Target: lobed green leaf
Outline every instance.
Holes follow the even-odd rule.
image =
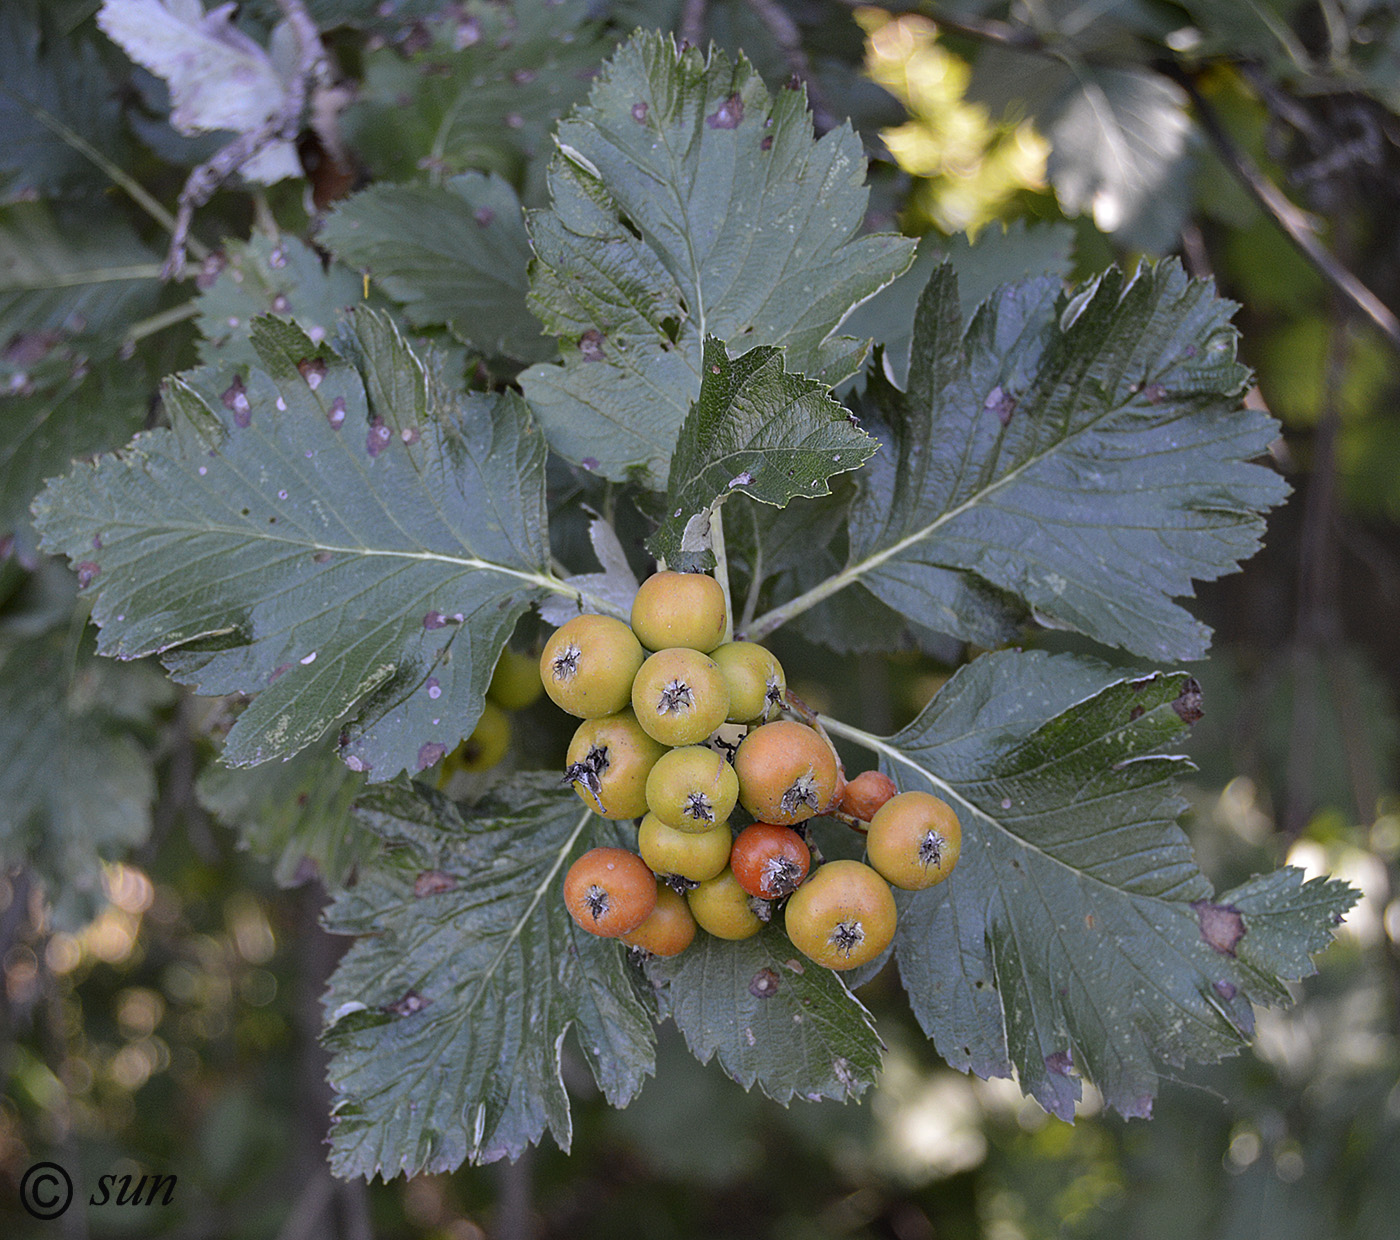
[[[553,775],[523,776],[474,808],[458,807],[423,789],[377,789],[360,810],[361,821],[389,845],[376,862],[362,866],[356,885],[339,893],[325,916],[329,930],[359,936],[336,970],[325,1000],[331,1084],[336,1092],[331,1135],[331,1165],[336,1175],[392,1178],[517,1157],[547,1131],[567,1151],[572,1133],[568,1101],[560,1075],[562,1043],[570,1027],[606,1099],[620,1107],[633,1098],[654,1068],[655,1015],[636,986],[621,945],[579,930],[565,909],[561,888],[566,865],[604,826]]]
[[[940,887],[901,896],[895,953],[915,1014],[949,1064],[985,1077],[1010,1074],[1050,1112],[1070,1119],[1086,1078],[1124,1115],[1149,1115],[1163,1064],[1213,1060],[1240,1049],[1253,1029],[1253,1004],[1286,1002],[1285,979],[1302,977],[1357,893],[1339,881],[1309,881],[1287,868],[1218,895],[1198,868],[1176,820],[1185,807],[1174,786],[1186,760],[1161,751],[1179,740],[1201,711],[1199,686],[1185,673],[1157,673],[1129,679],[1097,662],[1073,656],[1006,652],[984,655],[957,673],[914,723],[882,744],[881,766],[903,789],[927,790],[950,801],[962,821],[962,854],[955,873]]]
[[[260,369],[206,369],[173,379],[165,394],[172,428],[139,435],[124,453],[77,466],[42,493],[35,507],[46,549],[68,555],[93,603],[101,653],[128,659],[159,652],[176,678],[204,693],[252,695],[227,738],[223,761],[242,766],[292,755],[343,721],[340,747],[347,764],[379,780],[432,765],[474,727],[497,655],[524,609],[559,584],[548,575],[543,441],[519,398],[446,393],[386,318],[362,310],[338,353],[287,322],[257,319],[252,338]]]
[[[731,347],[779,344],[786,349],[785,367],[831,386],[856,371],[865,355],[865,342],[832,334],[850,308],[893,279],[910,261],[913,243],[893,235],[859,236],[867,198],[861,144],[847,125],[815,140],[803,92],[786,90],[771,95],[747,60],[675,48],[668,37],[640,32],[616,52],[594,84],[588,102],[560,123],[549,178],[553,206],[528,217],[536,259],[531,268],[530,306],[561,343],[563,365],[530,367],[520,380],[556,452],[611,479],[637,474],[658,491],[665,483],[676,436],[700,392],[703,341],[711,335]]]
[[[709,514],[725,496],[735,492],[780,509],[794,498],[829,494],[828,478],[860,467],[879,445],[852,424],[845,410],[828,396],[823,385],[786,371],[779,348],[760,345],[732,361],[721,341],[709,336],[704,343],[704,364],[699,398],[682,426],[671,462],[664,519],[647,546],[672,567],[711,565]]]

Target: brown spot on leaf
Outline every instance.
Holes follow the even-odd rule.
[[[332,558],[332,553],[328,551],[317,551],[312,556],[314,563],[323,564],[329,562]]]
[[[604,361],[605,354],[602,346],[606,337],[596,329],[588,329],[580,338],[578,345],[579,350],[585,362]]]
[[[1144,708],[1140,706],[1134,706],[1130,711],[1129,718],[1130,722],[1139,719],[1145,712]]]
[[[287,671],[289,670],[292,665],[290,662],[278,666],[268,675],[268,683],[272,683]]]
[[[455,876],[439,870],[428,870],[421,873],[416,877],[413,888],[415,897],[422,898],[452,890],[457,886],[457,880]]]
[[[1197,915],[1201,939],[1217,952],[1234,957],[1236,947],[1247,931],[1242,914],[1234,906],[1217,904],[1201,899],[1190,906]]]
[[[246,393],[246,388],[242,376],[235,376],[230,385],[221,395],[221,402],[232,412],[235,425],[241,428],[247,428],[251,421],[251,408]]]
[[[1203,696],[1200,684],[1194,677],[1188,677],[1183,684],[1179,695],[1172,703],[1172,707],[1182,720],[1190,726],[1202,718],[1204,713],[1202,707]]]
[[[424,630],[434,630],[444,628],[447,622],[443,614],[436,610],[430,610],[424,617],[422,622]]]
[[[1238,991],[1235,985],[1227,979],[1216,980],[1212,987],[1220,997],[1227,1001],[1233,1000],[1236,996]]]
[[[757,998],[763,999],[770,998],[777,994],[780,984],[779,976],[773,969],[765,967],[757,972],[752,978],[748,988],[751,995]]]
[[[713,129],[736,129],[742,121],[744,114],[744,105],[738,92],[732,94],[711,114],[705,117],[707,126]]]
[[[326,362],[319,358],[303,358],[296,363],[298,371],[311,389],[315,390],[325,378],[328,370]]]
[[[446,753],[446,746],[439,742],[426,742],[420,748],[417,755],[417,769],[421,771],[430,767],[443,758]]]
[[[401,1016],[407,1016],[421,1011],[433,1001],[425,998],[411,988],[401,999],[394,1003],[385,1006],[385,1011]]]
[[[77,565],[77,577],[79,588],[87,588],[100,573],[100,567],[97,563],[90,561],[83,561]]]
[[[331,427],[338,430],[344,422],[346,415],[346,403],[344,397],[336,397],[332,402],[327,412],[327,419]]]
[[[1008,393],[998,384],[992,388],[984,402],[984,408],[996,414],[1002,426],[1008,425],[1017,405],[1015,398]]]
[[[631,115],[635,122],[641,124],[645,124],[647,117],[648,109],[648,105],[645,101],[640,101],[631,106]]]
[[[773,139],[771,135],[767,135],[761,141],[760,146],[761,150],[766,151],[771,150],[773,143]]]
[[[482,207],[473,212],[473,217],[477,225],[482,228],[488,227],[493,221],[495,217],[495,212],[491,209],[487,207]]]
[[[1153,383],[1145,386],[1142,390],[1142,396],[1152,405],[1159,405],[1164,401],[1167,395],[1166,389],[1160,383]]]
[[[1044,1059],[1046,1071],[1063,1076],[1069,1076],[1073,1065],[1071,1050],[1055,1051]]]
[[[384,422],[382,418],[376,416],[371,419],[366,441],[366,450],[371,458],[377,457],[390,443],[392,436],[391,430]]]

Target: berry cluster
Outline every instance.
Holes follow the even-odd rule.
[[[942,881],[956,864],[961,839],[958,819],[948,804],[924,792],[900,792],[886,775],[868,771],[846,784],[838,755],[813,717],[794,721],[782,666],[764,646],[725,640],[727,616],[724,592],[713,577],[661,571],[642,583],[628,624],[605,615],[581,615],[557,629],[544,648],[539,669],[546,693],[562,709],[582,719],[568,748],[565,778],[591,810],[609,819],[639,819],[636,850],[596,847],[574,862],[563,883],[567,909],[584,930],[668,957],[690,945],[698,927],[721,939],[741,940],[759,932],[784,900],[784,925],[795,946],[813,961],[837,970],[853,968],[883,953],[895,934],[896,908],[890,885],[916,890]],[[807,819],[832,814],[867,832],[868,864],[846,860],[820,861],[806,838]],[[734,834],[728,821],[737,804],[756,821]]]

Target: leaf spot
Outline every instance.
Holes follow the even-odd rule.
[[[439,681],[434,677],[429,677],[426,682],[426,690],[429,698],[435,700],[441,696],[442,690]]]
[[[714,112],[705,118],[707,126],[713,129],[736,129],[743,119],[744,107],[740,96],[737,92],[730,95]]]
[[[761,150],[766,151],[771,150],[773,143],[773,139],[771,135],[766,135],[761,141],[760,146]]]
[[[420,748],[417,755],[417,769],[421,771],[430,767],[443,758],[446,753],[446,746],[439,742],[426,742]]]
[[[752,978],[748,988],[750,994],[757,998],[764,999],[777,995],[780,985],[779,975],[772,969],[766,967],[759,970]]]
[[[311,390],[316,390],[325,377],[328,369],[325,361],[319,358],[304,359],[298,360],[297,369]]]
[[[268,681],[269,685],[290,669],[292,663],[283,663],[275,668],[268,676]]]
[[[1172,708],[1184,722],[1190,725],[1201,719],[1204,713],[1202,707],[1203,696],[1200,684],[1194,677],[1188,677],[1183,683],[1180,694],[1172,703]]]
[[[1233,1000],[1236,996],[1238,992],[1236,987],[1231,981],[1224,979],[1216,981],[1213,985],[1214,991],[1227,1001]]]
[[[328,551],[321,550],[314,553],[312,557],[314,563],[323,564],[329,562],[333,555]]]
[[[604,360],[605,356],[603,348],[604,334],[596,329],[589,329],[580,336],[578,348],[585,362],[595,362]]]
[[[83,561],[77,565],[77,577],[79,588],[87,588],[100,573],[100,566],[94,561]]]
[[[1044,1060],[1047,1071],[1062,1076],[1069,1076],[1072,1068],[1072,1054],[1070,1050],[1054,1052],[1048,1056]]]
[[[430,610],[423,618],[422,625],[425,630],[434,630],[444,628],[447,622],[446,619],[442,613],[436,610]]]
[[[1204,900],[1192,902],[1191,907],[1198,917],[1201,939],[1217,952],[1234,957],[1236,947],[1246,931],[1243,915],[1234,906],[1217,904]]]
[[[338,430],[344,422],[346,414],[346,403],[344,397],[336,397],[332,402],[326,416],[331,427]]]
[[[400,433],[400,437],[403,443],[407,445],[411,445],[419,441],[421,437],[419,430],[415,427],[410,427],[403,429]]]
[[[452,890],[457,886],[457,880],[455,876],[439,870],[428,870],[422,872],[416,877],[413,888],[415,897],[422,898]]]
[[[390,443],[392,436],[390,428],[377,415],[371,419],[366,441],[366,450],[371,458],[377,457]]]
[[[392,1004],[386,1005],[384,1010],[399,1016],[406,1016],[414,1014],[422,1010],[433,1001],[425,998],[411,988],[401,999]]]
[[[754,475],[749,471],[745,470],[730,480],[727,487],[731,489],[738,487],[752,485],[754,481]]]
[[[1140,706],[1134,706],[1130,712],[1129,717],[1130,722],[1135,721],[1145,714],[1144,708]]]
[[[635,122],[642,124],[646,124],[648,109],[648,105],[645,101],[640,101],[631,106],[631,115]]]
[[[300,664],[305,666],[314,663],[319,652],[313,651],[299,660]]]
[[[473,218],[477,225],[482,228],[488,227],[493,221],[495,217],[495,212],[491,209],[487,207],[479,207],[473,214]]]
[[[241,428],[247,428],[251,421],[251,407],[247,398],[245,385],[241,376],[235,376],[231,384],[221,395],[222,403],[232,412],[235,425]]]

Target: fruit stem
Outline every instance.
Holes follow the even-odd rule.
[[[713,574],[721,586],[725,608],[725,625],[722,643],[732,642],[734,638],[733,603],[729,579],[722,515],[722,501],[711,508],[710,519],[711,546],[716,562]]]
[[[830,731],[886,758],[892,766],[903,766],[916,773],[919,778],[937,790],[944,799],[965,808],[969,815],[980,819],[993,826],[1000,826],[996,819],[978,806],[968,800],[950,785],[885,739],[833,718],[828,717],[825,724]]]

